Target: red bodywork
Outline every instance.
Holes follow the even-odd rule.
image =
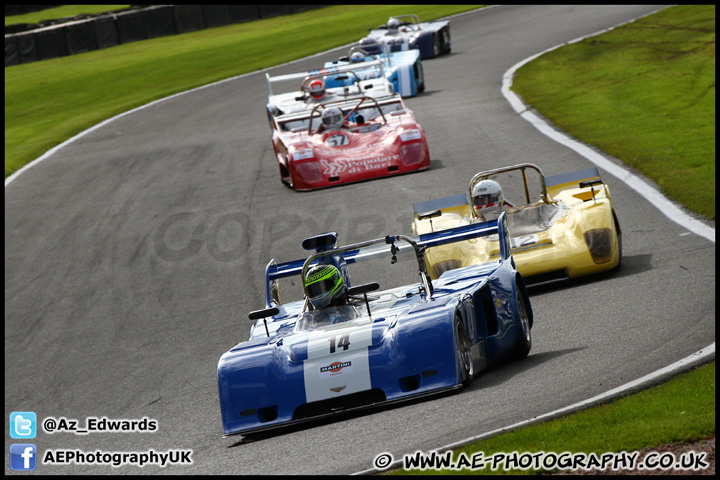
[[[346,120],[344,127],[337,130],[320,132],[307,126],[312,118],[319,123],[319,113],[326,105],[321,105],[305,116],[305,127],[298,127],[286,132],[287,127],[300,124],[297,120],[282,127],[283,119],[278,119],[273,130],[273,143],[280,170],[281,180],[296,190],[309,190],[327,187],[427,169],[430,164],[429,151],[424,131],[416,121],[413,112],[407,109],[399,97],[379,103],[388,113],[379,114],[365,121],[355,122],[357,107],[344,109]]]

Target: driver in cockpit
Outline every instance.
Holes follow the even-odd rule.
[[[321,123],[315,133],[344,129],[349,128],[345,123],[345,117],[342,111],[336,107],[328,107],[321,113]]]
[[[502,188],[498,182],[486,179],[476,184],[473,188],[471,196],[471,222],[482,222],[497,219],[502,211],[506,211],[513,206],[504,199]]]
[[[387,35],[397,35],[398,33],[399,28],[400,24],[399,20],[393,17],[390,17],[386,25],[388,30]]]
[[[314,327],[345,322],[361,316],[355,306],[349,304],[347,290],[343,277],[336,266],[324,264],[317,264],[309,269],[304,280],[305,289],[311,309],[304,313],[302,320],[309,326]]]

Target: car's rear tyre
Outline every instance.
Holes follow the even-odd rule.
[[[618,251],[618,264],[610,271],[616,272],[621,269],[622,261],[622,236],[618,221],[614,211],[613,210],[613,215],[614,223],[616,234],[616,239]]]
[[[442,30],[442,52],[447,54],[451,53],[450,31],[448,27],[447,27]]]
[[[464,326],[459,314],[456,314],[454,324],[455,349],[456,353],[456,359],[458,374],[458,383],[462,383],[464,386],[468,386],[473,380],[473,370],[472,359],[469,340]]]
[[[287,167],[281,163],[279,163],[279,167],[280,181],[286,186],[292,189],[294,189],[292,182],[292,178],[290,173]]]
[[[519,359],[526,358],[531,349],[532,343],[530,321],[525,296],[519,285],[516,285],[517,298],[519,322],[521,330],[514,352],[514,358]]]
[[[424,78],[424,72],[421,59],[413,69],[414,71],[414,75],[416,76],[417,88],[418,93],[424,92],[426,88]]]

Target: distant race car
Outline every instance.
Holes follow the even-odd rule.
[[[527,163],[478,173],[471,180],[468,193],[414,204],[413,231],[420,234],[439,231],[471,223],[472,215],[469,199],[475,186],[483,180],[508,177],[506,182],[501,182],[507,204],[501,209],[506,213],[512,238],[512,251],[517,267],[528,285],[555,282],[617,269],[621,266],[622,252],[621,231],[608,186],[602,180],[596,168],[545,177],[537,165]],[[484,238],[427,250],[425,255],[431,277],[435,278],[452,269],[489,261],[501,255],[497,238]],[[513,179],[520,184],[516,191],[525,196],[525,203],[516,203],[504,192]],[[531,199],[528,170],[538,173],[537,184],[540,194],[537,200]]]
[[[273,132],[272,140],[282,182],[296,190],[310,190],[428,169],[430,162],[430,154],[425,134],[412,111],[406,107],[398,94],[374,97],[362,96],[349,99],[319,104],[308,111],[271,117]],[[321,117],[328,108],[340,108],[343,118],[342,127],[328,130],[322,128]]]
[[[385,97],[396,93],[392,83],[386,76],[383,68],[385,63],[378,59],[369,61],[330,66],[315,70],[272,76],[266,73],[269,94],[266,108],[271,128],[273,127],[273,118],[283,115],[309,111],[319,103],[348,99],[365,96],[378,97]],[[322,87],[321,96],[310,90],[317,84]]]
[[[216,367],[224,435],[247,434],[349,411],[449,391],[469,384],[480,371],[503,360],[526,357],[530,351],[533,314],[523,280],[511,260],[506,218],[502,217],[495,221],[412,237],[396,235],[336,248],[337,234],[331,233],[308,238],[303,243],[304,248],[313,252],[307,259],[277,264],[273,260],[265,267],[266,309],[251,312],[249,316],[255,321],[248,340],[238,344],[222,355]],[[423,249],[494,234],[502,239],[502,254],[489,263],[453,270],[432,282],[424,266]],[[279,279],[299,275],[304,279],[309,270],[320,263],[335,267],[345,280],[347,305],[313,310],[307,286],[302,286],[304,299],[282,304],[279,298]],[[399,285],[381,290],[377,282],[350,286],[349,270],[356,262],[381,258],[387,263],[376,271],[384,280],[390,269],[402,272]]]
[[[426,22],[420,22],[419,16],[410,14],[391,17],[386,24],[370,30],[370,32],[361,42],[367,39],[373,43],[379,43],[387,45],[392,52],[416,49],[420,51],[422,59],[432,58],[442,54],[451,53],[450,22],[446,20],[442,20]],[[371,53],[382,53],[379,51]]]
[[[342,57],[338,60],[325,63],[326,68],[348,65],[355,63],[379,60],[383,62],[383,71],[388,80],[392,83],[395,91],[403,97],[409,97],[417,95],[425,90],[424,74],[419,50],[415,49],[403,51],[391,52],[386,44],[378,44],[368,40],[365,40],[358,45],[351,47],[347,55]],[[379,69],[370,68],[363,72],[359,72],[360,76],[366,79],[379,74]],[[332,77],[327,80],[326,86],[335,87],[345,85],[341,81],[337,81]],[[370,54],[379,51],[383,53]]]

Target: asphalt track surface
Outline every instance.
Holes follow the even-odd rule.
[[[151,433],[40,434],[34,441],[42,457],[48,450],[77,449],[88,452],[192,451],[192,466],[37,466],[36,474],[347,474],[371,469],[374,456],[387,451],[397,459],[418,450],[427,451],[582,401],[675,362],[715,341],[715,244],[671,222],[650,203],[616,179],[607,176],[623,231],[624,265],[619,273],[535,292],[530,296],[535,315],[531,356],[482,374],[470,387],[453,394],[253,438],[222,437],[215,368],[222,353],[249,335],[248,311],[263,307],[262,272],[270,257],[283,261],[305,257],[299,242],[311,234],[335,229],[344,244],[393,233],[409,234],[413,202],[460,193],[476,171],[522,162],[537,163],[548,175],[588,168],[588,160],[546,137],[516,114],[500,92],[503,73],[516,63],[547,48],[624,22],[657,9],[659,6],[500,6],[452,19],[453,54],[424,62],[428,91],[407,101],[426,131],[433,161],[429,171],[300,194],[280,184],[264,112],[267,90],[264,73],[251,74],[169,99],[116,119],[74,141],[15,179],[5,190],[5,422],[13,411],[36,411],[39,422],[48,417],[76,419],[83,425],[87,417],[158,420],[158,430]],[[338,56],[338,51],[271,70],[277,74],[312,68]],[[6,452],[14,441],[6,434]],[[12,473],[6,453],[5,473]]]

